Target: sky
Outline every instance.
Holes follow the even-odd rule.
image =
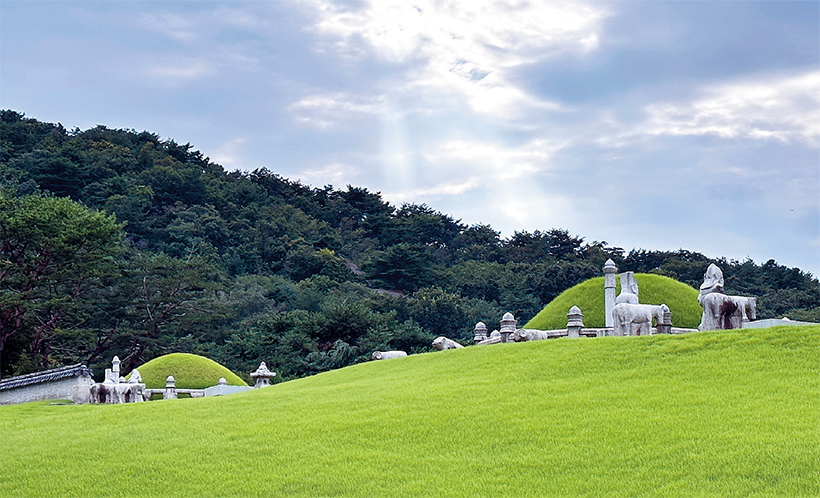
[[[468,225],[488,224],[507,238],[517,231],[564,229],[575,235],[625,249],[698,251],[710,257],[776,263],[820,275],[820,1],[584,1],[564,2],[459,0],[261,1],[63,1],[1,0],[0,5],[0,107],[72,129],[99,125],[154,133],[192,146],[227,170],[252,171],[261,167],[311,186],[366,187],[397,207],[404,203],[425,204]]]

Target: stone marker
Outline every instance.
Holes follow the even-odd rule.
[[[583,320],[583,315],[579,307],[574,305],[570,309],[567,315],[568,320],[567,327],[567,336],[570,338],[580,338],[580,330],[584,327]]]
[[[484,322],[479,321],[476,325],[474,329],[474,343],[478,343],[487,339],[488,335],[487,328]]]
[[[611,313],[615,305],[616,295],[616,279],[617,267],[611,259],[608,259],[603,267],[604,277],[604,288],[605,310],[605,327],[613,327],[612,317]]]
[[[500,322],[500,329],[499,331],[501,339],[501,342],[513,342],[513,338],[511,336],[515,333],[517,322],[513,315],[509,312],[506,312],[503,316]]]

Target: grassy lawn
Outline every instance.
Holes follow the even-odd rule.
[[[780,327],[666,336],[565,339],[467,348],[368,363],[226,397],[159,401],[130,405],[50,405],[44,402],[0,407],[0,496],[388,496],[392,497],[533,496],[818,496],[820,492],[820,327]]]
[[[576,285],[563,292],[550,302],[534,317],[523,328],[546,330],[565,328],[567,323],[567,312],[573,305],[577,305],[585,316],[583,320],[586,327],[605,327],[604,277],[596,277]],[[645,304],[666,304],[671,309],[673,326],[685,328],[697,328],[701,321],[702,309],[697,300],[698,290],[690,286],[665,276],[649,274],[635,274],[639,289],[639,302]],[[620,278],[616,282],[616,295],[620,293]]]

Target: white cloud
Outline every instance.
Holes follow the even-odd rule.
[[[304,171],[298,174],[298,179],[305,183],[315,185],[333,185],[338,188],[340,186],[346,184],[352,184],[357,173],[356,168],[346,164],[335,162],[320,168]]]
[[[385,100],[381,97],[360,97],[344,93],[326,93],[324,94],[310,95],[289,106],[289,110],[294,114],[298,122],[319,128],[326,128],[338,123],[363,116],[380,114]]]
[[[335,38],[332,48],[337,54],[354,58],[370,52],[389,62],[407,65],[405,89],[460,95],[474,111],[500,118],[514,118],[519,110],[532,105],[559,110],[558,104],[543,101],[529,94],[516,83],[509,70],[526,64],[535,63],[563,50],[585,51],[597,47],[599,25],[606,15],[604,11],[576,3],[558,3],[502,2],[491,0],[449,1],[419,0],[415,2],[368,0],[360,10],[345,10],[325,0],[312,0],[312,4],[319,13],[318,30]]]
[[[479,141],[465,140],[452,140],[437,145],[431,152],[423,154],[430,162],[438,167],[444,167],[449,164],[455,164],[460,168],[469,164],[470,171],[491,183],[498,180],[514,179],[523,177],[547,169],[551,157],[562,148],[561,144],[538,139],[516,146],[510,146]]]
[[[191,17],[178,15],[169,13],[153,14],[144,14],[137,19],[137,24],[144,28],[158,33],[180,42],[191,42],[197,40],[197,29]]]
[[[720,85],[704,90],[705,97],[690,103],[680,104],[658,104],[647,107],[649,119],[643,131],[650,135],[715,135],[727,138],[746,138],[766,140],[776,140],[786,143],[800,141],[812,144],[820,143],[820,70],[797,76],[759,79]]]
[[[230,140],[221,144],[215,149],[211,158],[214,162],[223,166],[227,170],[231,170],[240,169],[243,164],[242,155],[242,148],[248,141],[244,138],[239,137]]]
[[[152,65],[147,70],[147,74],[152,78],[156,80],[160,80],[167,84],[173,84],[180,82],[197,79],[212,74],[214,69],[211,65],[201,60],[184,60],[186,61],[168,62]]]

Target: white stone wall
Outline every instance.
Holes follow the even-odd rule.
[[[0,405],[21,403],[35,401],[53,399],[59,399],[74,400],[75,392],[75,386],[91,386],[91,379],[76,376],[53,381],[49,381],[0,391]]]

